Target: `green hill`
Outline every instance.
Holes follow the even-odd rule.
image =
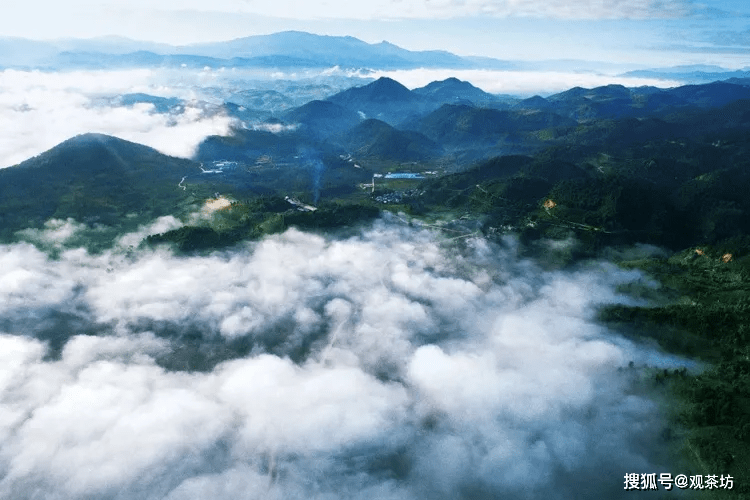
[[[356,152],[358,157],[373,157],[386,160],[403,161],[424,161],[434,158],[440,154],[441,150],[440,146],[423,135],[417,132],[399,130],[379,120],[369,119],[364,121],[347,132],[332,139],[350,152]]]
[[[71,217],[81,222],[110,225],[129,221],[133,224],[152,220],[157,217],[180,212],[193,201],[196,193],[178,187],[182,178],[200,172],[199,165],[192,161],[166,156],[151,148],[109,136],[97,134],[86,134],[72,138],[37,156],[14,166],[0,170],[0,224],[3,239],[8,239],[16,231],[30,227],[40,227],[50,218],[65,219]]]

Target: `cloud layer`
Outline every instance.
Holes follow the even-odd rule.
[[[28,243],[0,247],[0,457],[0,496],[6,498],[271,499],[556,498],[614,498],[621,494],[623,473],[654,468],[660,419],[654,402],[631,391],[627,372],[617,369],[651,354],[598,326],[592,319],[596,304],[626,300],[613,292],[617,284],[643,278],[598,262],[572,272],[545,272],[518,257],[512,240],[498,246],[481,239],[445,242],[440,234],[381,220],[370,229],[349,239],[331,239],[294,230],[228,251],[205,256],[177,257],[165,249],[131,252],[117,248],[94,257],[79,249],[66,250],[54,260]],[[49,224],[55,242],[76,231],[74,222]]]
[[[105,105],[96,100],[100,97],[136,92],[183,97],[190,97],[190,91],[184,88],[172,88],[156,83],[158,79],[163,81],[163,77],[150,70],[49,72],[6,70],[0,72],[0,133],[4,138],[0,145],[0,168],[11,166],[40,153],[77,134],[91,132],[103,133],[151,146],[166,154],[183,157],[191,157],[195,148],[207,135],[227,135],[232,120],[228,117],[208,110],[196,104],[188,104],[178,113],[157,113],[152,104],[142,103],[131,106]]]
[[[320,4],[310,4],[293,0],[272,3],[266,2],[234,0],[215,0],[208,6],[204,0],[168,0],[159,3],[158,10],[167,12],[206,11],[256,15],[296,19],[353,19],[360,20],[383,19],[439,19],[474,16],[519,17],[534,17],[560,19],[639,19],[681,17],[689,12],[691,2],[687,0],[668,1],[660,0],[574,0],[376,0],[365,3],[354,3],[336,0]],[[123,7],[122,1],[91,2],[87,0],[78,0],[72,5],[77,9],[105,9],[116,10]],[[128,1],[127,9],[151,9],[154,5],[144,0]]]

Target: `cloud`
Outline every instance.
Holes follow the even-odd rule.
[[[18,236],[27,241],[54,246],[60,248],[67,242],[86,229],[86,225],[78,222],[71,218],[66,220],[56,219],[51,219],[45,222],[43,229],[28,228],[18,232]]]
[[[263,122],[259,123],[255,123],[250,125],[251,130],[270,132],[276,134],[294,131],[299,128],[299,124],[293,124],[287,125],[279,123],[270,123]]]
[[[599,1],[585,0],[568,1],[556,0],[381,0],[357,4],[336,0],[314,5],[301,2],[289,1],[272,3],[253,1],[219,0],[212,3],[209,10],[203,0],[160,2],[159,9],[165,11],[211,11],[299,19],[439,19],[459,17],[486,16],[507,17],[534,17],[560,19],[641,19],[675,17],[682,17],[690,11],[691,2],[684,0],[675,1],[653,0],[603,0]],[[129,2],[130,7],[145,8],[152,7],[147,1]],[[117,2],[110,2],[114,8]]]
[[[5,70],[0,73],[0,131],[4,138],[0,146],[0,167],[11,166],[40,153],[77,134],[91,132],[105,133],[153,147],[169,155],[189,157],[200,142],[209,135],[226,135],[232,122],[231,118],[196,104],[187,103],[182,112],[156,113],[151,104],[137,104],[133,106],[102,105],[98,97],[123,93],[140,92],[162,95],[190,96],[189,88],[171,87],[155,83],[165,77],[149,70],[49,72]]]
[[[391,220],[381,220],[355,236],[340,240],[293,230],[219,253],[179,258],[165,248],[135,251],[119,246],[94,256],[81,249],[59,250],[54,259],[28,243],[0,246],[0,395],[0,495],[4,498],[111,499],[278,498],[372,499],[542,497],[616,498],[622,495],[622,474],[665,466],[659,455],[660,419],[657,404],[634,388],[627,362],[660,361],[650,349],[637,346],[598,325],[593,319],[597,304],[630,301],[616,292],[617,285],[645,279],[637,272],[592,262],[575,271],[545,271],[518,257],[512,238],[500,246],[480,238],[457,241]],[[122,240],[131,244],[150,232],[177,223],[165,218]],[[46,230],[53,241],[74,221],[55,221]],[[57,347],[48,338],[56,331]]]
[[[151,223],[143,227],[140,227],[138,231],[132,233],[128,233],[122,236],[117,240],[117,244],[122,248],[126,248],[137,247],[147,236],[165,233],[172,230],[177,229],[183,226],[183,222],[170,215],[160,217]]]

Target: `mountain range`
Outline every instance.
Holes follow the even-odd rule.
[[[625,72],[621,76],[644,78],[652,78],[668,80],[676,80],[689,82],[698,84],[703,83],[707,83],[719,80],[727,80],[731,78],[746,78],[750,77],[750,67],[736,70],[730,70],[714,65],[682,65],[673,67],[642,69]]]
[[[690,190],[709,193],[694,177],[710,173],[712,166],[699,169],[670,159],[688,154],[672,151],[677,145],[703,141],[714,145],[694,147],[689,155],[697,161],[710,154],[736,169],[743,162],[741,153],[728,153],[746,142],[742,137],[750,128],[750,87],[723,82],[666,89],[611,85],[591,89],[575,88],[550,96],[511,101],[497,99],[466,82],[451,77],[411,91],[393,79],[382,78],[374,82],[342,91],[322,100],[314,100],[259,123],[236,127],[229,136],[210,136],[201,143],[192,161],[168,157],[150,148],[111,137],[93,134],[80,135],[16,166],[0,170],[0,204],[5,208],[0,217],[6,239],[30,224],[39,228],[47,219],[70,217],[93,224],[114,223],[130,213],[135,221],[191,209],[199,199],[217,191],[232,193],[237,198],[290,191],[311,200],[329,196],[353,196],[358,184],[397,169],[461,174],[479,161],[511,155],[541,158],[549,154],[556,159],[550,165],[528,169],[514,189],[540,197],[561,182],[591,177],[591,169],[603,173],[636,171],[639,183],[650,182],[684,198]],[[124,104],[147,102],[168,113],[181,106],[181,101],[140,94],[126,94],[117,98]],[[659,168],[644,168],[614,159],[613,155],[645,155],[640,161]],[[654,144],[654,154],[623,152],[642,144]],[[731,198],[724,189],[708,197],[736,204],[742,200]],[[715,220],[702,226],[718,228]],[[225,103],[229,112],[238,105]],[[731,170],[739,180],[745,177]],[[604,162],[596,154],[607,155]]]
[[[415,51],[404,49],[388,42],[368,43],[350,36],[327,36],[298,31],[287,31],[270,34],[250,36],[226,41],[185,45],[174,45],[134,40],[114,36],[85,39],[66,39],[42,41],[11,37],[0,37],[0,68],[60,70],[71,69],[113,69],[138,67],[237,68],[331,68],[396,70],[424,68],[459,69],[479,69],[509,71],[568,71],[591,73],[603,72],[611,74],[619,70],[622,77],[636,77],[695,83],[707,83],[711,81],[750,77],[750,68],[731,70],[717,66],[697,65],[666,68],[645,68],[630,64],[631,69],[623,73],[623,65],[614,65],[605,61],[559,60],[533,61],[512,61],[486,57],[460,56],[442,50]]]
[[[442,51],[410,51],[384,41],[371,44],[350,36],[326,36],[297,31],[288,31],[265,35],[252,36],[221,42],[176,46],[135,41],[116,37],[108,37],[83,40],[35,41],[17,38],[0,38],[0,67],[39,67],[49,69],[75,68],[98,69],[105,68],[179,66],[200,67],[296,67],[319,68],[337,66],[344,68],[404,69],[422,67],[464,69],[486,66],[488,61],[479,62]],[[495,65],[508,66],[504,61],[491,60]]]

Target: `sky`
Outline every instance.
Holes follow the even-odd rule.
[[[373,0],[365,3],[337,0],[310,3],[297,0],[262,1],[254,0],[128,0],[71,0],[64,2],[29,0],[7,4],[0,20],[0,35],[38,39],[116,35],[135,39],[181,44],[223,40],[292,29],[322,34],[354,36],[371,43],[385,40],[411,50],[440,49],[463,55],[487,56],[503,59],[581,59],[652,65],[695,64],[719,64],[732,68],[750,67],[750,4],[742,0],[443,0]]]

